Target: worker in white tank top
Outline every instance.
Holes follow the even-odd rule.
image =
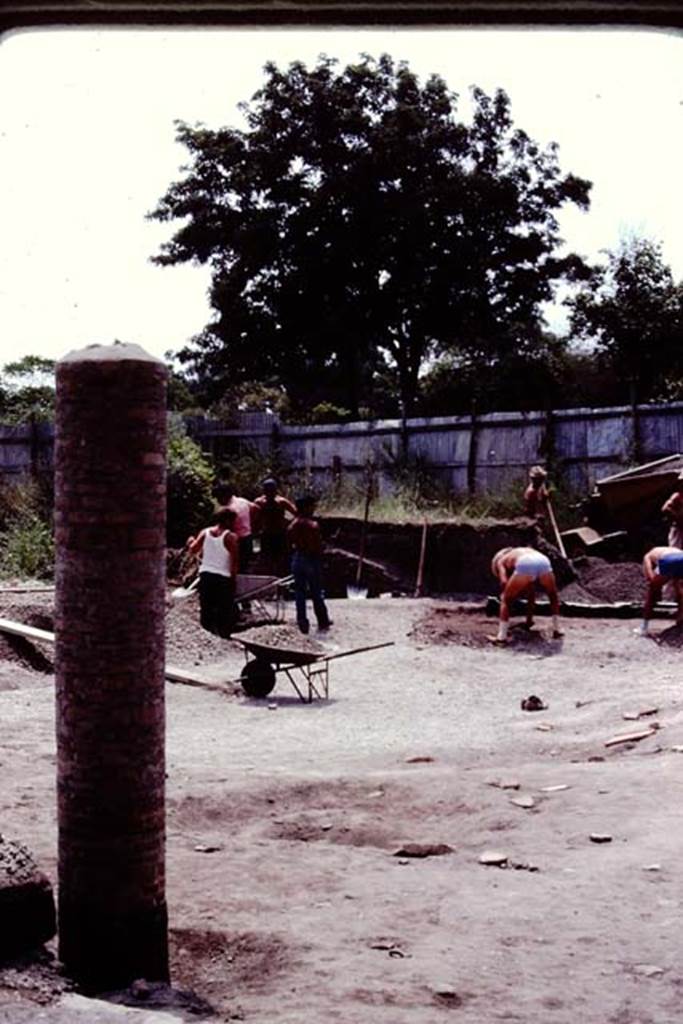
[[[188,543],[190,552],[201,556],[199,574],[200,625],[206,630],[222,637],[229,637],[235,622],[235,578],[239,569],[238,542],[233,529],[236,513],[223,507],[215,514],[212,525],[204,529]]]

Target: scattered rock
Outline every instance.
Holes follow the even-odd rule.
[[[418,858],[422,858],[446,855],[454,852],[453,848],[447,844],[423,843],[407,843],[394,852],[393,856],[399,857]]]
[[[484,850],[478,859],[479,863],[486,866],[494,866],[503,867],[507,865],[508,861],[508,855],[502,852],[493,850]]]
[[[589,836],[590,841],[597,844],[601,844],[608,843],[612,842],[613,837],[609,834],[603,833],[591,833]]]
[[[489,785],[498,788],[505,790],[520,790],[520,785],[519,781],[510,779],[503,779],[501,780],[495,780],[490,782]]]
[[[554,730],[554,726],[549,723],[541,723],[535,726],[535,730],[547,732]]]
[[[661,866],[655,863],[653,864],[647,865],[643,867],[643,870],[649,872],[657,872],[661,871]]]
[[[633,972],[639,975],[647,977],[656,977],[661,976],[665,973],[665,969],[656,965],[648,964],[637,964],[633,965]]]
[[[448,985],[440,985],[434,989],[434,1002],[445,1007],[457,1008],[463,1005],[463,999],[455,989]]]
[[[542,786],[540,792],[551,793],[558,792],[567,790],[571,788],[568,784],[559,784],[543,787]]]
[[[683,753],[683,745],[674,745],[670,747],[671,752]]]
[[[413,757],[407,758],[405,763],[411,764],[426,763],[433,763],[435,759],[430,756],[417,756]]]
[[[536,802],[533,797],[526,795],[511,798],[510,803],[521,808],[530,809],[536,806]]]
[[[132,982],[130,986],[131,995],[137,1000],[143,1001],[148,999],[152,993],[152,988],[146,980],[141,978]]]
[[[605,760],[604,756],[598,755],[592,755],[587,758],[587,763],[597,763],[604,762]]]
[[[277,710],[278,708],[278,704],[274,702],[268,704],[268,706],[267,706],[269,710]]]
[[[221,852],[223,848],[222,845],[207,845],[199,844],[194,847],[194,852],[207,853]]]
[[[538,711],[547,709],[548,705],[544,703],[540,697],[532,694],[528,697],[521,700],[521,709],[527,711]]]

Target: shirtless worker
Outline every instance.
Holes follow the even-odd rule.
[[[670,527],[668,537],[668,545],[674,548],[683,549],[683,472],[681,472],[678,478],[679,482],[677,490],[669,497],[662,507],[662,513],[670,520]]]
[[[288,551],[287,529],[289,521],[297,516],[296,506],[288,499],[278,493],[278,482],[271,476],[262,482],[262,495],[253,502],[259,510],[258,523],[260,534],[261,555],[270,570],[281,576],[285,576]]]
[[[643,560],[643,570],[648,586],[644,607],[642,624],[638,631],[640,635],[648,636],[649,624],[656,603],[661,596],[662,590],[667,583],[672,583],[675,591],[677,606],[677,625],[683,625],[683,551],[675,547],[667,546],[653,547],[645,556]]]
[[[516,599],[527,597],[526,627],[532,628],[535,603],[535,588],[537,583],[549,597],[552,616],[553,638],[558,638],[563,635],[559,622],[559,598],[550,560],[536,549],[526,547],[502,548],[494,555],[491,565],[492,573],[499,581],[501,585],[500,619],[498,633],[494,639],[498,643],[507,643],[511,605]]]
[[[539,527],[544,527],[548,514],[549,491],[547,485],[547,472],[540,466],[536,465],[529,470],[529,482],[524,493],[524,503],[525,513],[529,518],[534,519]]]

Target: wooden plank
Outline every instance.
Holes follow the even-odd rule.
[[[21,636],[29,639],[52,643],[55,641],[55,634],[51,632],[33,627],[11,620],[0,618],[0,632],[4,632],[15,635]]]
[[[0,618],[0,631],[33,640],[51,643],[56,642],[54,633],[11,620]],[[168,680],[225,692],[224,685],[207,680],[202,677],[170,665],[165,665],[165,676]]]
[[[610,747],[615,745],[639,741],[654,735],[658,731],[650,727],[649,729],[615,736],[608,740],[604,744],[605,747]]]

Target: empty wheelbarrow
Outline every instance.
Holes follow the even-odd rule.
[[[332,654],[278,647],[237,637],[233,637],[245,648],[246,663],[241,673],[240,682],[246,696],[258,698],[266,697],[274,688],[278,672],[284,674],[291,684],[302,702],[311,703],[314,698],[329,699],[329,662],[336,659],[394,645],[392,641],[339,652]]]

